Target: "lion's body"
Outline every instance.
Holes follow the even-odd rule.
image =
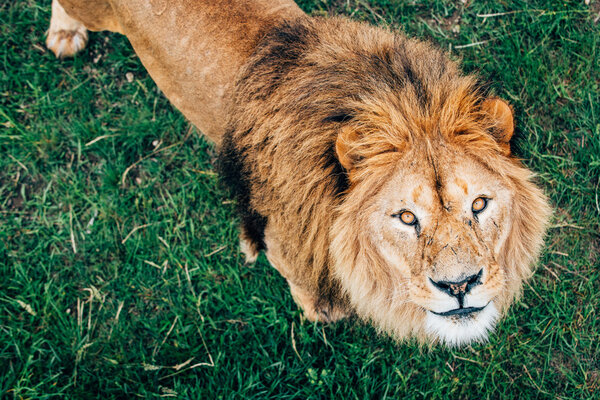
[[[213,142],[219,143],[225,130],[228,109],[236,74],[254,49],[259,38],[275,24],[285,19],[293,19],[303,15],[301,11],[291,0],[266,0],[254,1],[232,0],[102,0],[98,1],[60,0],[61,4],[70,16],[80,21],[90,30],[109,30],[125,34],[150,75],[167,98]],[[56,53],[60,45],[60,39],[55,39],[53,49]],[[48,42],[54,33],[51,25]],[[61,28],[56,27],[56,35]]]
[[[126,33],[153,78],[176,106],[214,141],[221,144],[219,172],[236,197],[240,211],[242,248],[250,260],[262,249],[271,263],[288,280],[293,295],[310,319],[333,321],[353,312],[398,338],[413,336],[458,344],[485,337],[498,315],[517,295],[539,252],[549,212],[544,195],[530,182],[531,174],[510,153],[509,141],[513,131],[512,111],[503,101],[489,97],[472,76],[465,76],[445,54],[431,46],[385,30],[339,18],[326,19],[308,18],[291,2],[242,1],[216,2],[142,2],[146,5],[110,0],[113,29]],[[403,223],[395,216],[408,210],[417,222]],[[73,0],[59,0],[75,16]],[[474,205],[486,204],[480,211]]]

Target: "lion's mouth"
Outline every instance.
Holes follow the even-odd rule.
[[[481,341],[486,339],[491,329],[492,331],[499,314],[492,300],[482,307],[467,307],[459,308],[444,312],[437,312],[431,311],[426,314],[425,325],[426,332],[450,346],[457,346],[469,343],[475,341]]]
[[[484,309],[487,306],[482,306],[484,307],[473,307],[459,308],[444,312],[439,313],[434,311],[429,310],[434,314],[445,317],[452,316],[461,316],[459,317],[467,316],[480,311]]]

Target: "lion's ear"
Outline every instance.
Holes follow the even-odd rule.
[[[507,146],[514,132],[514,120],[512,108],[507,102],[499,98],[489,98],[482,102],[481,106],[481,110],[488,115],[495,123],[495,127],[493,134],[497,142],[503,145]]]
[[[359,137],[359,136],[356,130],[349,126],[346,126],[341,128],[335,143],[335,149],[338,160],[344,169],[349,172],[352,170],[356,162],[359,161],[359,157],[354,150]]]

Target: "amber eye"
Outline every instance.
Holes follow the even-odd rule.
[[[409,225],[415,225],[417,221],[416,217],[412,212],[408,211],[403,211],[402,213],[396,214],[404,224]]]
[[[476,214],[481,212],[487,207],[488,199],[483,197],[478,197],[472,204],[472,212]]]

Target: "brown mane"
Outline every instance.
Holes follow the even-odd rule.
[[[339,283],[351,276],[357,252],[369,253],[371,267],[361,279],[369,288],[364,289],[369,303],[375,301],[380,287],[390,283],[390,274],[376,266],[383,264],[375,251],[356,234],[362,229],[351,221],[339,220],[332,226],[340,208],[355,208],[359,214],[362,205],[346,203],[345,193],[358,185],[367,175],[372,183],[363,196],[374,194],[390,173],[390,168],[407,147],[424,142],[453,143],[511,182],[520,198],[516,203],[515,221],[501,261],[509,270],[509,295],[501,304],[507,306],[530,271],[540,248],[548,212],[544,196],[530,181],[532,174],[506,152],[508,145],[495,137],[495,121],[479,107],[487,94],[475,77],[462,75],[455,64],[441,51],[427,44],[363,24],[341,19],[311,19],[305,18],[279,26],[266,36],[239,76],[229,130],[225,136],[220,161],[220,171],[225,181],[237,197],[242,217],[242,237],[250,238],[257,251],[264,248],[264,230],[267,223],[290,228],[278,231],[285,256],[295,268],[284,275],[289,281],[319,293],[318,303],[352,309]],[[389,318],[410,318],[414,311],[409,308],[392,313],[382,304],[389,316],[375,316],[370,305],[358,313],[389,331],[395,329],[382,322]],[[344,148],[347,159],[336,157],[336,143]],[[347,269],[333,271],[335,262]],[[408,332],[396,332],[401,338]]]

